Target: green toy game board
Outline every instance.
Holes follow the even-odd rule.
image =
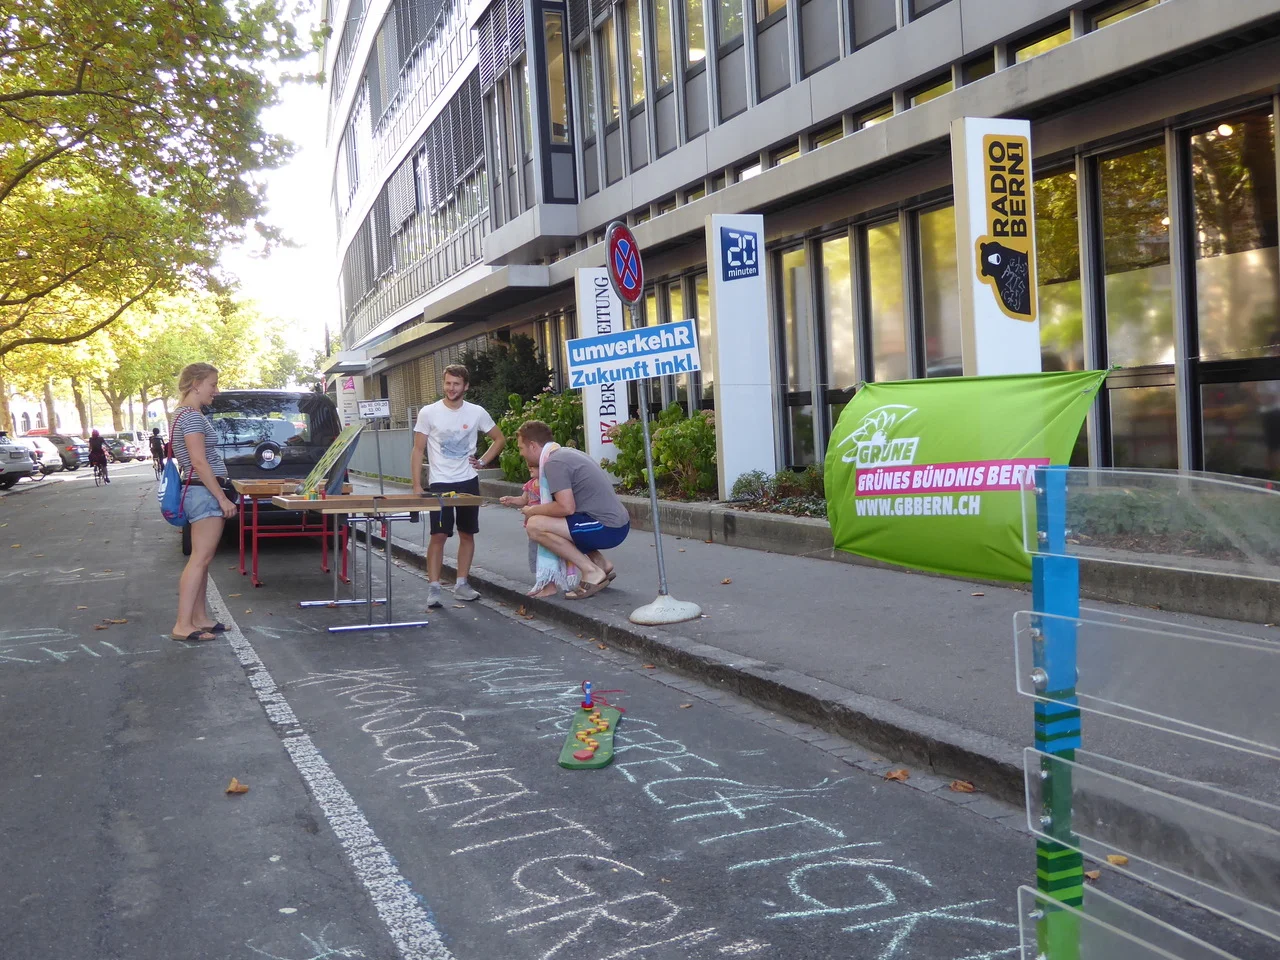
[[[614,734],[622,713],[618,709],[606,706],[596,706],[590,710],[579,708],[574,711],[573,724],[560,753],[559,764],[566,769],[597,769],[612,763],[614,752],[613,746]],[[581,732],[598,743],[594,750],[590,750],[587,744],[577,736]],[[580,753],[590,753],[585,757],[574,756]],[[607,723],[607,730],[598,728]]]

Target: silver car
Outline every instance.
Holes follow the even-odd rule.
[[[62,471],[65,466],[57,446],[45,437],[33,437],[27,436],[18,438],[14,442],[24,445],[31,451],[32,457],[41,473],[46,476],[54,472]]]
[[[32,476],[38,471],[30,451],[26,446],[18,443],[4,432],[0,430],[0,490],[10,489],[22,478]]]

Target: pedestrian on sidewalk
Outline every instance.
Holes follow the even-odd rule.
[[[608,476],[589,456],[577,449],[558,447],[543,455],[544,448],[554,444],[551,429],[542,421],[525,422],[516,433],[519,449],[529,467],[540,467],[541,476],[540,489],[549,491],[550,498],[523,507],[522,512],[528,520],[525,530],[529,539],[579,569],[581,580],[577,587],[565,594],[566,599],[585,599],[601,591],[617,576],[614,566],[600,551],[616,547],[624,541],[629,531],[629,517]]]
[[[208,568],[220,541],[225,520],[235,517],[238,509],[223,490],[228,471],[218,447],[218,436],[212,423],[202,412],[219,393],[217,368],[208,363],[192,363],[181,371],[178,386],[180,400],[169,432],[174,453],[186,485],[182,505],[191,529],[191,555],[180,577],[177,617],[170,636],[175,640],[196,641],[212,640],[227,629],[223,623],[211,623],[206,601]]]
[[[423,495],[422,470],[424,449],[430,476],[428,490],[432,493],[480,494],[477,469],[486,468],[495,462],[505,444],[505,438],[488,412],[483,408],[464,399],[469,383],[469,372],[464,365],[452,364],[445,368],[443,378],[443,398],[421,408],[416,421],[411,466],[414,495]],[[445,544],[457,528],[459,538],[454,599],[470,601],[480,596],[467,580],[474,555],[474,536],[479,530],[479,507],[451,507],[430,513],[430,540],[427,556],[429,582],[427,604],[429,608],[442,607],[440,578]],[[492,442],[482,458],[475,455],[479,433],[485,433]]]

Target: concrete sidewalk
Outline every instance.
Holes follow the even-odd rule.
[[[626,542],[608,554],[619,572],[612,587],[585,601],[526,599],[524,593],[532,582],[521,515],[511,508],[483,507],[471,582],[484,594],[564,624],[608,644],[728,689],[760,704],[857,741],[892,760],[972,781],[988,793],[1022,803],[1022,748],[1032,745],[1032,702],[1015,693],[1013,614],[1030,606],[1027,590],[970,584],[906,571],[885,570],[667,537],[663,539],[670,593],[701,604],[705,618],[664,628],[639,627],[627,615],[658,593],[653,534],[633,529]],[[1259,776],[1255,766],[1192,741],[1085,715],[1085,747],[1133,763],[1151,762],[1191,779],[1273,800],[1280,791],[1273,775]],[[1276,638],[1276,632],[1262,626],[1153,612],[1163,620],[1255,637]],[[399,523],[394,532],[395,546],[406,556],[421,556],[423,528]],[[1143,617],[1148,610],[1089,603],[1090,607]],[[453,562],[456,539],[446,549],[447,564]],[[1176,671],[1177,664],[1151,666]]]

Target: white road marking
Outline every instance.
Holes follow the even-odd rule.
[[[407,879],[399,872],[391,855],[373,831],[363,813],[307,734],[295,729],[282,736],[282,742],[313,796],[317,799],[331,827],[404,960],[455,960]],[[300,723],[250,642],[241,631],[210,576],[208,583],[208,599],[217,619],[229,626],[225,635],[248,677],[259,701],[273,724],[296,727]]]

